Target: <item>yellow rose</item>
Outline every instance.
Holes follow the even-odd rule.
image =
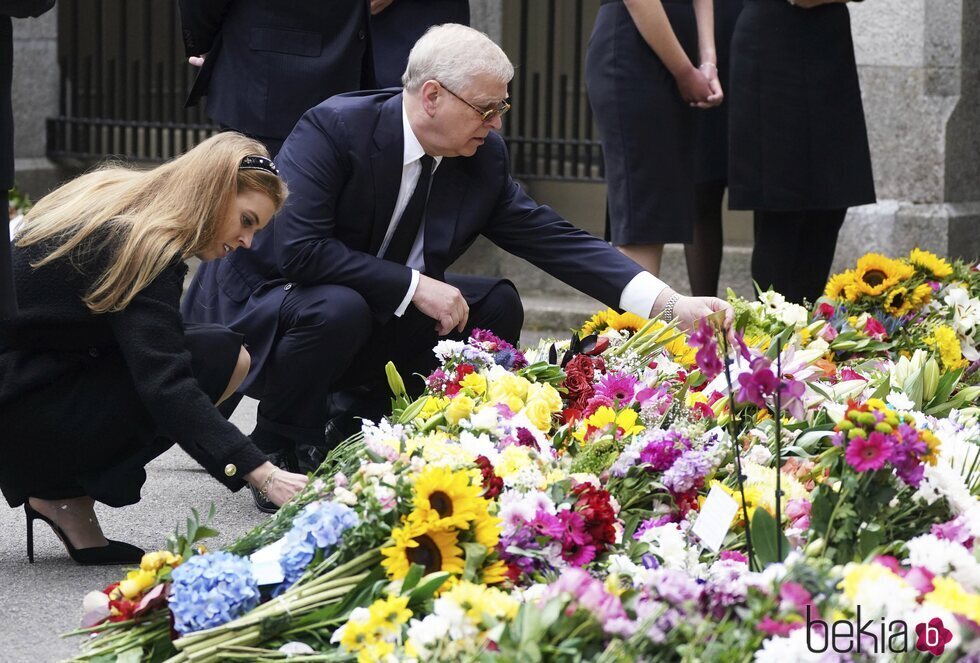
[[[486,392],[487,384],[486,378],[482,375],[477,373],[469,373],[459,383],[460,388],[466,390],[474,396],[481,396]]]
[[[176,566],[182,561],[180,555],[174,555],[168,551],[162,550],[144,554],[141,560],[140,569],[147,571],[155,572],[165,565]]]
[[[529,401],[524,408],[524,413],[534,426],[544,433],[548,433],[551,428],[553,410],[547,402],[542,398],[536,398]]]
[[[144,591],[154,585],[156,581],[156,574],[154,572],[141,569],[128,572],[126,579],[120,582],[119,589],[126,598],[131,600],[136,598]]]
[[[490,401],[510,404],[514,399],[518,399],[523,403],[527,399],[530,383],[525,379],[510,373],[503,373],[491,381],[488,394]]]
[[[445,411],[446,420],[451,424],[458,424],[459,421],[468,417],[473,410],[475,404],[473,399],[463,394],[459,394],[452,399]]]
[[[449,403],[449,399],[442,397],[435,397],[429,396],[424,405],[417,418],[419,419],[426,420],[444,409]]]
[[[527,400],[529,404],[532,400],[541,399],[548,405],[552,413],[559,411],[562,407],[562,401],[560,393],[554,387],[547,383],[532,383],[528,386],[527,395]]]

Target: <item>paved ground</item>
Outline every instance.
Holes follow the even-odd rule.
[[[73,563],[48,525],[35,521],[35,564],[29,564],[26,555],[25,520],[23,512],[10,509],[0,501],[0,663],[41,663],[65,660],[77,650],[79,639],[60,639],[58,635],[76,627],[82,617],[81,600],[88,591],[101,588],[122,576],[123,567],[82,567]],[[148,466],[142,500],[136,505],[121,509],[97,507],[100,520],[107,537],[127,541],[148,550],[161,548],[168,533],[189,514],[192,507],[205,512],[212,501],[217,507],[215,525],[222,535],[210,541],[216,546],[232,541],[266,517],[254,508],[247,489],[233,494],[208,475],[188,456],[178,448],[173,448]],[[245,399],[232,420],[247,432],[254,426],[255,402]]]

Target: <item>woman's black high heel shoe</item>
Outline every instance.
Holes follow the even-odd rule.
[[[62,529],[49,519],[25,503],[24,507],[27,523],[27,551],[30,564],[34,562],[33,539],[33,520],[40,520],[48,524],[63,543],[71,559],[81,565],[110,565],[137,564],[141,561],[144,551],[136,546],[122,542],[110,540],[106,546],[76,549]]]

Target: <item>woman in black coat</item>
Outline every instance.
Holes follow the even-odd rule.
[[[822,293],[833,259],[838,234],[848,207],[875,202],[875,195],[867,136],[847,7],[839,0],[747,0],[736,24],[731,49],[729,208],[755,210],[752,277],[763,290],[771,286],[792,301],[814,300]]]
[[[138,563],[142,550],[127,544],[104,539],[93,509],[95,500],[116,507],[137,502],[146,475],[142,467],[175,441],[213,476],[234,491],[250,482],[277,504],[285,502],[305,484],[305,477],[277,470],[246,436],[217,413],[213,403],[231,394],[247,373],[248,359],[239,336],[220,326],[200,326],[185,330],[178,308],[188,258],[217,259],[241,247],[248,248],[255,233],[266,225],[284,200],[286,190],[261,143],[229,132],[207,140],[181,157],[148,172],[110,166],[85,175],[48,194],[29,212],[17,236],[12,258],[20,313],[0,324],[0,489],[12,508],[24,504],[28,525],[28,555],[32,562],[33,519],[50,523],[76,563]]]

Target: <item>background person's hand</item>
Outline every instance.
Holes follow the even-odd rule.
[[[707,103],[712,91],[707,78],[702,71],[692,66],[688,66],[683,72],[675,76],[675,81],[683,100],[688,103],[694,105],[701,103]]]
[[[246,480],[252,485],[261,490],[264,485],[268,499],[278,506],[281,506],[297,494],[306,486],[308,479],[306,475],[293,473],[279,468],[267,461],[246,475]],[[271,481],[266,482],[272,474]]]
[[[193,66],[198,67],[202,67],[206,58],[206,54],[203,54],[199,56],[192,56],[188,57],[188,63]]]
[[[697,103],[696,106],[701,109],[705,109],[718,106],[724,100],[724,95],[718,75],[718,70],[716,64],[709,62],[700,64],[699,69],[707,80],[711,92],[706,101]]]
[[[394,0],[371,0],[370,9],[371,15],[376,15],[388,7]]]
[[[465,299],[458,289],[453,286],[420,274],[419,281],[412,302],[422,313],[436,321],[436,331],[441,336],[445,336],[454,329],[461,332],[465,328],[468,318],[469,308]]]

